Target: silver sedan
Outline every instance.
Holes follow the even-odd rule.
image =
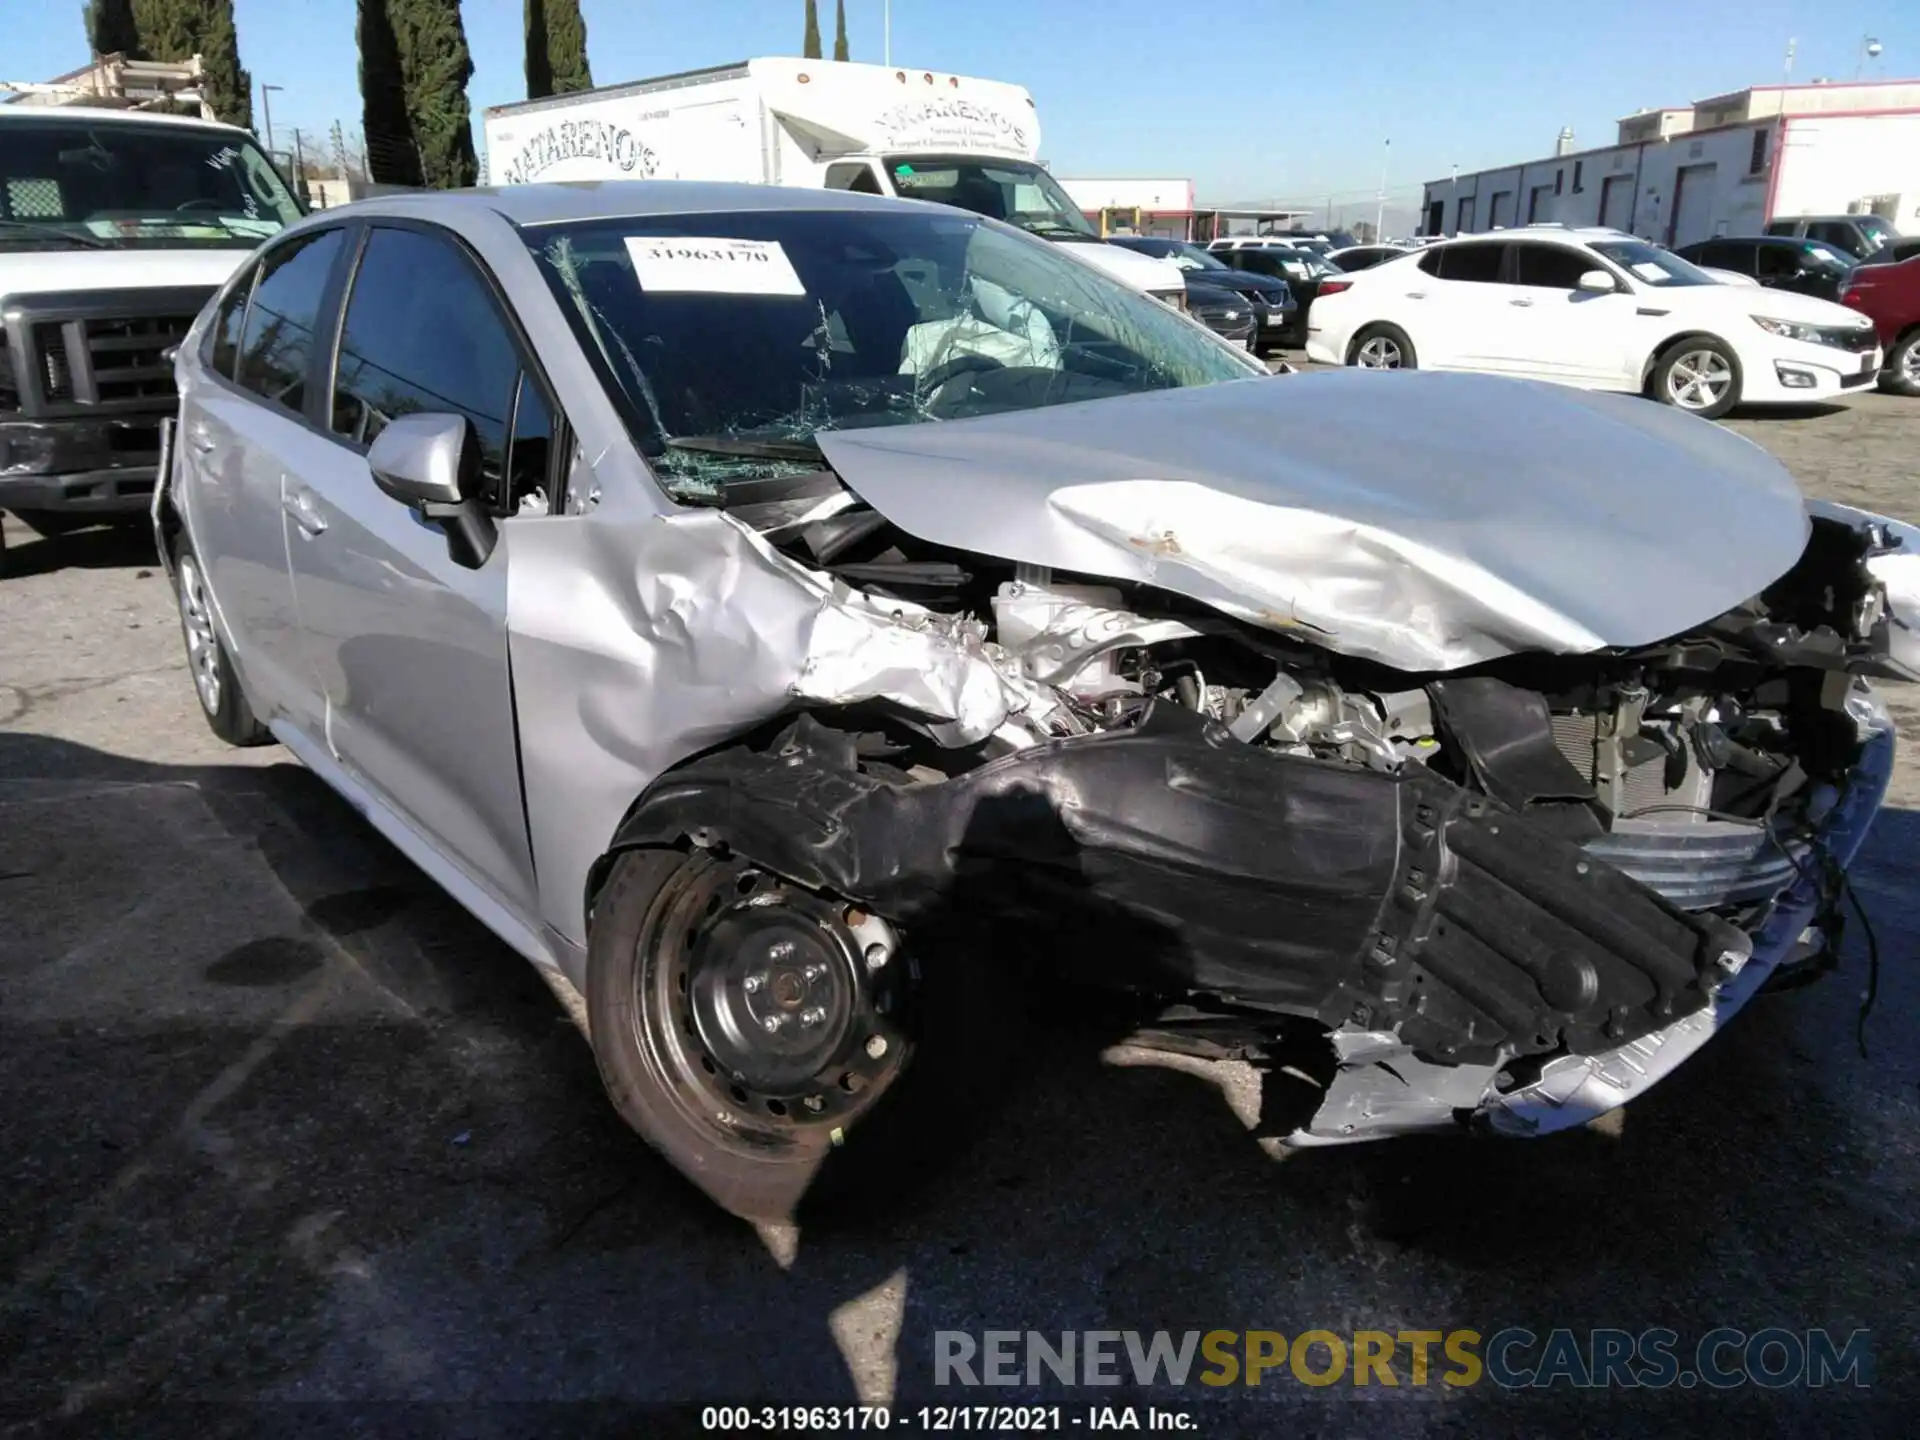
[[[1300,1144],[1466,1126],[1534,1134],[1591,1119],[1670,1071],[1774,973],[1819,966],[1849,861],[1884,791],[1892,731],[1866,676],[1914,674],[1911,557],[1890,521],[1809,507],[1776,463],[1713,425],[1631,400],[1469,375],[1282,376],[1059,248],[980,217],[910,202],[777,188],[648,184],[395,196],[315,215],[276,238],[209,305],[178,353],[181,405],[154,508],[202,708],[224,739],[285,745],[493,930],[582,1002],[607,1091],[633,1128],[736,1214],[784,1218],[806,1197],[888,1194],[1017,1078],[1020,985],[1043,972],[1107,988],[1148,1042],[1202,1055],[1253,1054],[1293,1076]]]

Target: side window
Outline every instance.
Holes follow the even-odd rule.
[[[424,412],[464,414],[473,424],[480,448],[480,472],[490,493],[500,495],[505,466],[509,423],[520,370],[518,352],[492,295],[472,262],[451,240],[413,230],[374,228],[369,235],[348,296],[331,402],[332,430],[355,444],[368,445],[395,416]]]
[[[1796,231],[1796,222],[1789,220],[1771,222],[1766,230],[1767,235],[1782,236],[1793,236]]]
[[[824,188],[864,194],[878,195],[883,193],[870,165],[865,162],[842,162],[830,166],[826,172]]]
[[[1445,250],[1429,248],[1423,252],[1417,263],[1419,268],[1426,273],[1436,277],[1440,275],[1442,258]]]
[[[209,332],[203,358],[210,367],[225,378],[233,379],[248,304],[258,275],[257,267],[249,266],[217,311],[214,323]]]
[[[1500,280],[1501,262],[1506,247],[1502,244],[1490,243],[1470,243],[1450,246],[1440,252],[1441,267],[1440,277],[1449,281],[1476,283],[1496,283]]]
[[[1757,260],[1757,277],[1763,279],[1784,279],[1794,276],[1800,266],[1798,246],[1769,245],[1760,248]]]
[[[235,375],[237,384],[297,413],[304,410],[307,378],[319,308],[334,264],[344,247],[344,231],[334,229],[303,237],[268,255],[262,262],[251,305],[247,308]]]
[[[1843,249],[1851,250],[1856,242],[1848,226],[1832,222],[1824,222],[1810,225],[1807,232],[1809,238],[1825,241],[1838,246]]]
[[[1516,276],[1515,283],[1519,285],[1570,291],[1576,289],[1581,275],[1590,269],[1604,268],[1582,252],[1561,246],[1535,243],[1514,245]]]

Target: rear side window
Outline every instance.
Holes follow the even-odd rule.
[[[227,379],[233,379],[248,304],[259,270],[250,266],[221,304],[209,335],[205,358],[210,367]]]
[[[1768,225],[1766,234],[1777,236],[1791,236],[1796,234],[1796,221],[1775,221]]]
[[[318,314],[333,266],[344,246],[344,231],[333,229],[295,240],[264,258],[244,325],[235,378],[241,386],[297,413],[303,411]]]
[[[1475,283],[1495,283],[1499,281],[1505,245],[1497,243],[1469,243],[1443,247],[1432,255],[1435,265],[1430,271],[1445,280]]]
[[[421,412],[460,413],[472,422],[482,451],[480,468],[491,493],[501,494],[507,435],[520,372],[518,351],[488,287],[472,261],[449,239],[413,230],[375,228],[369,236],[347,300],[332,401],[332,429],[345,439],[366,446],[398,415]]]
[[[1590,270],[1602,267],[1583,253],[1569,248],[1546,244],[1519,244],[1514,247],[1516,272],[1515,283],[1523,286],[1567,290],[1577,289],[1581,275]]]
[[[1851,226],[1833,222],[1824,222],[1811,225],[1808,230],[1810,238],[1825,241],[1850,250],[1856,246],[1857,242]]]
[[[1783,245],[1762,247],[1754,273],[1760,278],[1767,279],[1790,278],[1798,272],[1802,264],[1800,247]]]

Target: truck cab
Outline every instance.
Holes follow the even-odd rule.
[[[483,117],[490,175],[506,183],[635,178],[735,181],[858,191],[955,205],[1008,223],[1060,245],[1132,287],[1184,308],[1185,278],[1174,264],[1107,244],[1040,161],[1040,128],[1034,100],[1020,85],[947,73],[845,62],[774,57],[489,108]]]
[[[0,506],[45,535],[145,513],[159,460],[161,423],[177,406],[170,352],[208,299],[255,247],[302,214],[301,206],[248,131],[207,120],[135,110],[18,101],[0,106]]]

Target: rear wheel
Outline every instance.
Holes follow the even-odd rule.
[[[1920,396],[1920,329],[1916,329],[1897,341],[1886,358],[1880,378],[1881,389],[1905,396]]]
[[[243,692],[236,673],[215,626],[204,576],[195,553],[183,540],[175,557],[176,598],[195,692],[210,728],[221,740],[236,746],[254,746],[271,742],[271,733],[258,722]]]
[[[1741,379],[1738,362],[1729,347],[1717,339],[1703,336],[1679,340],[1660,356],[1648,382],[1654,399],[1711,420],[1723,416],[1740,401]]]
[[[1417,369],[1417,356],[1409,337],[1396,326],[1380,323],[1365,327],[1355,336],[1349,347],[1347,364],[1359,368],[1386,369]]]
[[[739,857],[648,848],[620,855],[594,905],[590,931],[587,996],[592,1044],[605,1085],[618,1111],[639,1134],[722,1207],[746,1219],[779,1221],[791,1218],[802,1202],[885,1202],[964,1129],[963,1095],[976,1113],[984,1107],[985,1059],[1010,1017],[982,1014],[984,957],[962,956],[949,963],[927,964],[889,923],[852,904],[790,884]],[[966,1033],[964,1049],[948,1037]]]

